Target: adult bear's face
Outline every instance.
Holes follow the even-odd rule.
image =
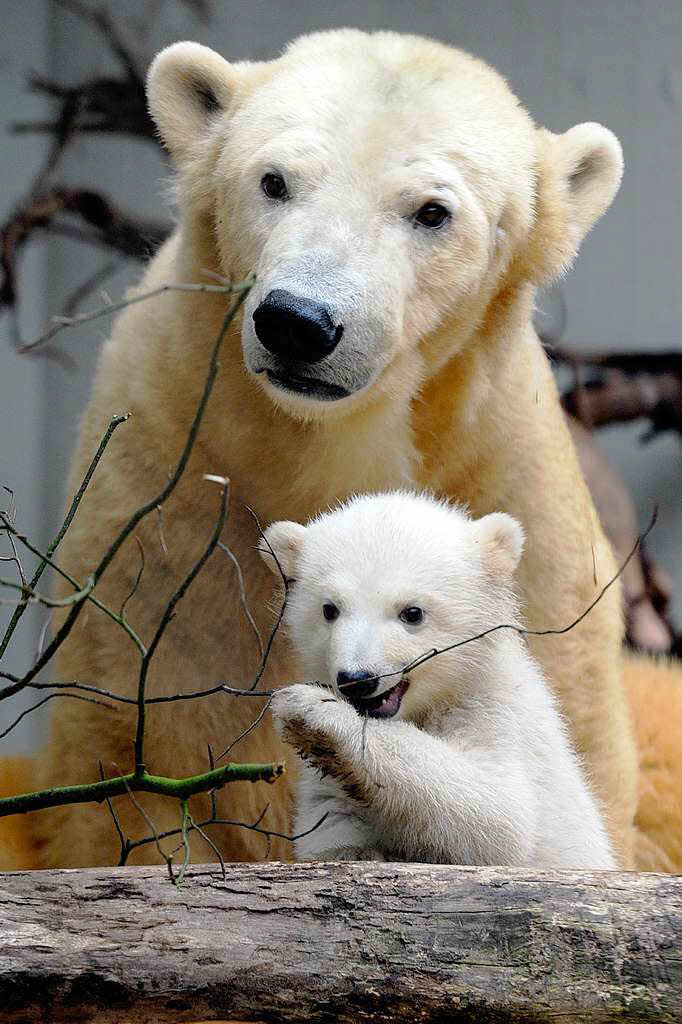
[[[215,234],[223,273],[240,279],[255,269],[256,281],[243,310],[242,342],[245,365],[275,402],[299,417],[325,417],[334,412],[349,412],[378,393],[406,400],[468,341],[510,272],[531,282],[551,275],[568,263],[585,231],[615,191],[620,167],[618,143],[600,126],[582,126],[572,141],[537,131],[502,79],[483,63],[449,47],[416,37],[342,30],[302,38],[273,63],[230,65],[211,50],[189,43],[176,44],[157,57],[149,76],[150,109],[179,167],[182,213]],[[615,182],[605,199],[609,175]]]

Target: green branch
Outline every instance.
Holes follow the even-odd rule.
[[[263,781],[272,782],[284,774],[285,766],[283,762],[252,764],[229,764],[202,774],[181,779],[152,775],[146,772],[139,774],[134,772],[93,783],[60,787],[0,799],[0,817],[58,806],[93,802],[100,803],[114,796],[122,796],[132,792],[148,792],[185,801],[196,794],[221,788],[228,783],[239,781]]]

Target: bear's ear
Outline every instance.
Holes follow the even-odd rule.
[[[510,580],[519,563],[524,544],[524,532],[517,520],[505,513],[493,513],[482,518],[474,524],[476,542],[482,547],[486,567],[496,577]]]
[[[538,152],[535,223],[531,233],[529,249],[530,277],[539,284],[547,284],[569,268],[584,237],[610,204],[618,191],[623,171],[622,149],[616,136],[600,124],[582,123],[557,136],[545,130],[538,130]]]
[[[296,577],[296,565],[306,528],[300,524],[289,521],[280,521],[272,524],[264,532],[265,541],[259,549],[263,559],[274,574],[280,577],[280,568],[288,582]]]
[[[176,164],[182,162],[194,145],[206,132],[210,120],[227,107],[233,94],[237,76],[232,65],[212,49],[193,42],[178,42],[161,51],[152,62],[147,78],[147,94],[150,113],[167,148]]]

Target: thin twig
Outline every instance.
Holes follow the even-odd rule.
[[[135,594],[139,586],[145,566],[145,559],[144,548],[139,538],[136,534],[134,538],[137,544],[140,555],[140,566],[134,583],[130,591],[124,599],[121,605],[119,613],[119,617],[123,620],[126,606]]]
[[[109,797],[105,797],[105,801],[108,809],[111,816],[120,842],[121,852],[119,862],[119,866],[123,866],[127,857],[127,847],[128,841],[124,835],[118,816]],[[105,781],[105,776],[102,762],[99,760],[100,781]]]
[[[124,265],[126,260],[122,258],[110,261],[83,280],[71,293],[66,300],[61,313],[55,320],[61,322],[71,322],[81,302],[109,277]]]
[[[244,506],[252,517],[259,532],[261,538],[265,543],[269,552],[275,563],[280,575],[284,590],[283,600],[277,617],[269,636],[261,661],[259,668],[251,688],[255,691],[266,669],[273,643],[283,620],[287,604],[289,584],[278,558],[263,530],[256,512],[249,505]]]
[[[300,833],[291,835],[260,828],[260,824],[269,808],[269,803],[260,814],[254,823],[250,823],[236,820],[220,819],[216,817],[212,817],[201,822],[197,827],[204,829],[214,825],[219,825],[243,828],[249,831],[253,831],[263,835],[282,839],[289,842],[294,842],[310,834],[322,825],[328,816],[328,811],[311,827]],[[148,836],[137,840],[129,841],[131,851],[141,846],[154,842],[154,837]],[[182,833],[180,827],[157,834],[159,840],[176,837]]]
[[[272,830],[263,829],[255,825],[233,820],[223,819],[217,819],[209,824],[228,826],[240,827],[274,838],[280,838],[290,842],[294,842],[310,834],[322,825],[328,816],[329,811],[324,814],[313,826],[304,831],[292,836]]]
[[[253,278],[246,282],[235,285],[217,285],[201,283],[169,283],[139,295],[131,297],[90,312],[77,315],[71,318],[61,318],[33,341],[26,343],[19,348],[20,354],[24,354],[33,350],[49,341],[64,329],[82,325],[104,316],[109,315],[135,304],[155,297],[169,291],[200,292],[218,294],[238,293],[250,289],[253,283]]]
[[[99,705],[107,708],[113,710],[113,705],[107,703],[101,700],[72,693],[64,692],[56,692],[48,695],[30,707],[21,712],[13,722],[0,733],[0,740],[6,737],[24,718],[44,705],[54,698],[63,697],[69,697],[73,699]]]
[[[7,532],[11,532],[25,547],[40,558],[74,587],[74,592],[63,598],[55,599],[32,590],[28,587],[20,587],[8,580],[0,580],[0,585],[15,589],[21,589],[26,595],[22,604],[38,603],[50,608],[60,608],[74,606],[87,599],[119,625],[132,639],[143,657],[146,652],[145,644],[123,616],[113,611],[91,592],[94,585],[91,577],[85,584],[81,584],[67,572],[28,540],[25,536],[8,526],[4,515],[0,510],[0,521]]]
[[[80,503],[101,458],[114,432],[118,426],[129,418],[129,414],[114,416],[110,422],[106,432],[99,445],[97,450],[73,499],[60,529],[48,547],[46,553],[47,558],[51,558],[55,554],[77,511]],[[0,643],[0,658],[2,658],[18,622],[23,614],[25,608],[18,608],[10,620]],[[42,559],[31,579],[29,586],[32,591],[39,581],[48,563],[46,559]],[[0,691],[0,699],[5,695]]]
[[[144,773],[143,747],[144,741],[146,710],[145,695],[147,677],[150,663],[163,636],[175,613],[176,606],[182,599],[194,580],[216,548],[221,533],[223,529],[227,513],[229,488],[228,481],[224,480],[221,485],[219,514],[212,534],[205,548],[167,604],[155,633],[142,660],[138,682],[138,714],[135,741],[135,759],[136,771]]]
[[[271,701],[270,697],[266,702],[255,719],[230,743],[228,747],[219,754],[216,760],[220,760],[231,752],[237,744],[253,731],[260,723],[269,709]]]
[[[275,691],[259,691],[255,692],[249,689],[238,689],[221,683],[207,689],[185,693],[180,692],[172,694],[145,698],[145,705],[151,705],[189,700],[196,700],[219,693],[240,697],[271,698]],[[27,684],[27,688],[40,690],[60,688],[65,689],[74,689],[95,694],[118,702],[137,705],[137,698],[123,695],[101,687],[76,681],[66,682],[37,682],[33,681]],[[18,682],[20,677],[12,673],[0,672],[0,677],[5,678],[11,682]]]
[[[246,618],[256,638],[259,650],[259,655],[262,660],[264,653],[264,649],[262,637],[247,602],[243,575],[239,561],[233,552],[224,542],[220,541],[218,544],[219,549],[223,551],[231,561],[235,568],[237,574],[240,602]]]
[[[14,537],[9,533],[8,538],[12,552],[12,556],[3,557],[0,561],[13,561],[16,565],[22,585],[26,586],[27,582],[23,567],[14,542]],[[16,524],[16,505],[13,490],[5,485],[2,487],[10,495],[10,504],[4,515],[14,527]]]
[[[217,846],[205,831],[201,825],[195,822],[190,818],[191,825],[192,829],[196,830],[213,851],[218,859],[221,868],[222,878],[224,882],[226,878],[226,868],[224,859],[221,852]]]

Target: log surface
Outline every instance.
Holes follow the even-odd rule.
[[[528,872],[508,869],[374,863],[228,865],[225,881],[216,866],[193,866],[180,889],[173,886],[163,868],[137,868],[22,872],[0,875],[0,1022],[145,1022],[163,1024],[199,1019],[354,1024],[361,1022],[562,1022],[678,1022],[682,1020],[682,877],[631,873]]]

